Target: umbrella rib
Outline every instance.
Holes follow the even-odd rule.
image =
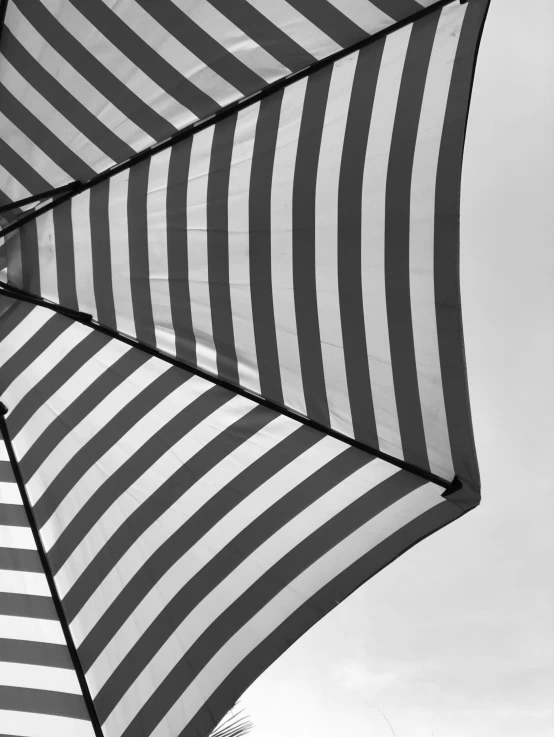
[[[183,128],[165,140],[141,151],[122,162],[102,172],[85,182],[76,182],[76,187],[43,207],[24,214],[7,225],[0,233],[0,237],[5,236],[58,205],[135,165],[170,147],[196,133],[228,117],[237,111],[249,106],[305,77],[310,75],[361,49],[418,20],[458,0],[439,0],[433,4],[375,34],[369,36],[348,47],[326,57],[299,71],[282,78],[249,95],[220,108],[217,112]],[[0,37],[2,29],[1,5],[0,7]]]
[[[15,209],[37,201],[43,199],[47,199],[51,197],[55,198],[60,195],[71,192],[80,186],[80,181],[74,181],[65,185],[24,198],[6,205],[0,206],[0,213]]]
[[[446,498],[463,487],[457,476],[450,481],[428,471],[406,462],[340,433],[288,408],[203,370],[165,354],[156,349],[95,321],[92,315],[67,308],[34,295],[8,284],[0,284],[0,294],[49,309],[90,327],[114,339],[118,340],[170,364],[181,368],[265,407],[297,421],[322,433],[388,462],[423,479],[445,489],[443,496]]]
[[[7,408],[0,402],[0,436],[4,441],[17,485],[21,495],[25,511],[51,595],[64,636],[87,709],[92,726],[96,737],[104,737],[89,688],[63,608],[55,583],[53,574],[41,540],[38,528],[11,440],[4,415],[7,413]]]

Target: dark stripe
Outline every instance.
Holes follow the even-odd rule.
[[[19,462],[21,473],[25,481],[31,478],[36,471],[63,439],[99,404],[114,390],[130,377],[132,373],[145,363],[150,357],[146,354],[139,351],[127,350],[110,368],[106,370],[89,385],[83,388],[82,393],[64,410],[59,414],[49,426],[47,432],[41,434],[40,438],[32,445]]]
[[[12,332],[16,332],[19,326],[32,311],[35,308],[33,304],[23,302],[1,295],[2,304],[11,303],[7,311],[2,313],[0,319],[0,343],[7,340]]]
[[[93,282],[98,322],[117,330],[114,301],[112,275],[109,217],[109,198],[110,180],[106,179],[93,187],[90,191],[90,228],[92,255]]]
[[[120,81],[66,30],[38,0],[13,0],[19,10],[57,52],[118,109],[144,131],[157,141],[161,141],[177,131],[174,127],[145,103]]]
[[[28,527],[29,525],[24,508],[19,504],[10,504],[0,503],[0,525],[23,527]]]
[[[27,572],[43,573],[43,571],[39,556],[37,552],[33,550],[6,548],[0,547],[0,569]]]
[[[93,177],[96,172],[83,161],[22,104],[4,85],[0,83],[0,97],[1,103],[0,108],[5,116],[72,179],[85,181]],[[59,174],[52,172],[52,185],[66,183],[59,180]]]
[[[108,716],[136,677],[186,617],[209,593],[266,540],[291,519],[331,488],[349,475],[356,468],[367,463],[369,457],[360,451],[353,451],[358,456],[355,461],[350,449],[299,485],[252,522],[210,560],[172,599],[146,630],[95,698],[95,706],[102,721]]]
[[[37,381],[22,399],[11,411],[7,421],[11,437],[15,437],[37,410],[44,404],[94,355],[109,342],[110,338],[97,331],[93,330],[69,351],[56,366],[54,370],[50,371]],[[66,317],[68,325],[70,324]]]
[[[43,596],[0,592],[0,615],[14,616],[32,618],[52,620],[57,620],[58,618],[54,604],[52,600],[49,596]]]
[[[271,198],[272,178],[283,91],[279,91],[261,101],[257,123],[252,158],[249,198],[249,244],[250,284],[253,320],[260,384],[260,393],[271,400],[283,404],[283,395],[280,375],[272,292],[271,251]]]
[[[6,391],[13,381],[19,377],[31,363],[35,361],[71,324],[68,320],[52,312],[47,322],[24,343],[0,369],[0,394]]]
[[[187,381],[190,375],[176,367],[171,367],[133,399],[121,410],[67,462],[50,484],[47,493],[43,494],[34,506],[33,512],[40,528],[44,525],[69,493],[94,464],[98,463],[105,453],[117,444],[125,434],[172,392]],[[79,522],[71,522],[63,528],[62,536],[71,536],[72,525]],[[64,541],[60,539],[60,545],[64,546]]]
[[[9,28],[5,27],[2,34],[2,52],[5,56],[23,77],[56,109],[102,151],[115,162],[120,162],[134,155],[135,151],[123,141],[75,98],[64,87],[56,78],[48,73],[26,50],[11,32]]]
[[[300,362],[307,417],[325,426],[329,426],[330,420],[324,375],[318,314],[315,263],[315,199],[318,163],[330,83],[333,67],[328,66],[308,78],[302,113],[294,172],[292,225],[293,249],[293,272],[294,298]]]
[[[76,616],[91,594],[104,579],[123,556],[148,528],[166,512],[192,486],[201,478],[272,419],[276,414],[264,407],[256,406],[253,410],[218,435],[193,456],[140,505],[133,512],[110,538],[109,543],[101,550],[64,599],[64,605],[70,621]]]
[[[218,376],[235,384],[239,384],[239,378],[231,306],[229,266],[229,233],[228,229],[229,181],[234,138],[237,116],[235,114],[215,125],[211,153],[207,193],[207,239],[209,286],[213,338],[216,351]]]
[[[172,147],[169,165],[166,207],[167,215],[167,241],[168,275],[172,321],[174,327],[177,359],[189,365],[196,365],[196,344],[192,324],[188,267],[187,211],[186,207],[192,136]]]
[[[302,426],[298,430],[258,459],[227,484],[193,515],[169,538],[163,543],[134,576],[88,634],[79,648],[79,655],[86,669],[90,668],[99,654],[149,592],[178,560],[227,514],[264,483],[308,449],[320,439],[319,433]],[[128,668],[130,662],[128,657],[121,665],[122,673]],[[111,677],[116,680],[120,677],[114,672]],[[136,650],[141,651],[142,645],[138,644]]]
[[[6,282],[12,286],[21,288],[23,269],[22,265],[21,242],[21,230],[17,230],[12,232],[4,243],[4,249],[0,257],[4,262],[5,273]],[[0,215],[0,225],[5,222]],[[0,306],[0,318],[2,314],[2,309]]]
[[[235,0],[231,3],[226,0],[211,0],[211,4],[215,7],[234,24],[249,38],[255,42],[283,65],[292,71],[298,71],[317,61],[314,57],[267,19],[265,15],[256,10],[247,0]]]
[[[21,274],[18,280],[18,286],[27,291],[34,294],[41,294],[38,238],[37,221],[36,219],[24,225],[18,232],[20,239]]]
[[[371,3],[395,21],[401,21],[424,10],[423,6],[414,0],[371,0]]]
[[[136,453],[128,457],[127,461],[101,485],[90,499],[83,505],[78,514],[50,550],[48,556],[53,572],[56,574],[75,549],[110,506],[149,468],[180,438],[187,434],[200,422],[207,417],[231,398],[230,392],[216,386],[203,394],[186,407],[148,440]],[[86,581],[86,577],[79,580],[72,591],[78,591],[81,587],[80,581]],[[89,588],[88,584],[84,589],[86,599]],[[68,607],[72,607],[69,599]],[[102,553],[106,554],[107,548]]]
[[[286,554],[241,595],[204,631],[138,713],[123,733],[124,737],[137,734],[147,734],[175,702],[203,668],[228,640],[273,598],[318,559],[373,517],[424,482],[416,477],[401,471],[397,476],[382,482],[333,517]],[[367,461],[367,454],[350,448],[343,454],[351,460],[350,473],[346,467],[340,472],[336,470],[332,485],[349,476],[356,467],[352,460],[353,455],[357,454]],[[334,469],[342,464],[336,459],[328,465]],[[322,494],[312,492],[311,503]],[[227,552],[229,557],[238,556],[235,550]],[[327,478],[320,478],[327,488],[333,488],[326,485]]]
[[[72,216],[72,200],[66,200],[52,210],[53,215],[58,291],[58,302],[63,306],[78,310],[79,306],[77,295],[75,264],[75,257]]]
[[[366,31],[354,23],[342,12],[326,0],[318,0],[316,4],[311,0],[288,0],[288,3],[294,7],[324,33],[342,47],[346,48],[369,35]]]
[[[149,172],[151,159],[149,158],[132,167],[129,172],[127,207],[129,246],[129,263],[133,311],[136,336],[139,341],[151,346],[156,346],[156,340],[150,286],[150,275],[148,243],[147,205]],[[114,248],[118,248],[118,244],[113,244]]]
[[[425,437],[419,391],[411,311],[410,284],[410,205],[412,173],[419,121],[429,63],[440,13],[433,13],[413,25],[406,55],[400,87],[392,136],[387,175],[385,206],[385,280],[388,327],[394,388],[404,460],[419,468],[430,470]]]
[[[32,194],[39,193],[52,188],[52,184],[41,176],[25,159],[21,157],[9,146],[7,142],[0,138],[0,160],[4,168]]]
[[[370,377],[364,315],[362,272],[362,195],[367,145],[376,90],[383,54],[384,40],[378,40],[360,51],[354,76],[345,132],[339,179],[338,197],[337,252],[338,285],[346,379],[354,436],[356,440],[375,448],[379,447]]]
[[[41,714],[47,714],[84,720],[89,721],[89,716],[82,696],[47,690],[5,686],[0,686],[0,709]]]
[[[182,45],[199,58],[202,62],[244,95],[257,91],[267,85],[264,80],[216,41],[174,4],[166,0],[159,0],[155,3],[145,0],[138,0],[139,4],[165,28],[167,32],[177,39]],[[213,112],[214,104],[209,97],[210,104],[199,116]]]
[[[0,482],[14,482],[15,484],[15,479],[14,475],[13,470],[9,461],[0,461]]]
[[[19,663],[68,669],[73,669],[73,667],[68,649],[65,645],[10,639],[4,639],[0,638],[0,660],[4,662]]]
[[[195,737],[199,734],[208,734],[242,694],[267,667],[318,621],[369,579],[423,538],[453,521],[460,515],[460,510],[445,502],[421,515],[390,536],[359,559],[302,604],[264,640],[241,660],[240,664],[226,677],[180,734],[179,737]]]
[[[212,98],[191,82],[163,58],[163,46],[160,53],[154,50],[136,33],[110,9],[102,3],[91,3],[87,0],[71,0],[71,2],[102,34],[108,38],[119,51],[141,70],[172,98],[176,100],[198,118],[202,118],[212,113],[218,106]],[[155,3],[142,3],[138,4],[143,4],[148,14],[155,17],[160,0]],[[176,7],[177,21],[182,23],[183,15]],[[182,124],[192,122],[184,111]],[[175,36],[177,28],[169,26],[168,30]]]
[[[459,231],[461,166],[471,88],[480,38],[489,3],[485,0],[472,0],[467,7],[454,64],[441,141],[436,182],[435,211],[434,285],[440,361],[448,430],[455,472],[477,494],[480,486],[479,474],[474,443],[466,372],[461,311],[459,264]]]

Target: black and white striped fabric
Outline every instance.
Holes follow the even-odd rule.
[[[74,181],[84,182],[199,121],[189,134],[49,208],[49,200],[0,212],[0,226],[36,206],[36,218],[0,238],[0,325],[0,398],[8,410],[5,423],[33,514],[28,521],[2,445],[0,467],[0,737],[89,737],[101,723],[104,737],[205,737],[245,689],[289,645],[342,599],[412,545],[479,504],[479,478],[471,427],[459,297],[459,209],[462,154],[474,67],[488,0],[253,0],[9,0],[0,42],[0,207]],[[40,561],[45,554],[93,701],[91,723]],[[55,303],[53,310],[8,296],[13,286]],[[91,323],[62,314],[56,306],[93,315]],[[270,84],[303,70],[308,71],[248,101]],[[351,46],[385,29],[390,31],[352,51]]]
[[[103,324],[293,410],[362,443],[451,481],[456,473],[470,488],[478,489],[464,367],[458,282],[459,194],[462,149],[473,68],[486,2],[475,0],[467,4],[452,3],[257,102],[68,201],[25,226],[9,243],[11,283],[66,306],[91,313]]]
[[[0,320],[0,393],[8,408],[7,425],[44,546],[105,737],[194,737],[207,734],[241,693],[293,641],[348,594],[418,540],[460,516],[465,510],[441,495],[444,489],[187,371],[50,310],[0,297],[7,310]]]
[[[0,206],[73,181],[83,181],[235,101],[252,94],[279,79],[304,68],[432,5],[433,0],[180,0],[9,0],[0,48]]]
[[[54,605],[3,439],[0,433],[0,731],[2,735],[14,735],[18,737],[94,737],[94,733]]]

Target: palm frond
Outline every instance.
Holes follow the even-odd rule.
[[[236,712],[233,708],[214,730],[209,737],[242,737],[248,734],[253,729],[254,725],[250,718],[244,714],[243,710]]]

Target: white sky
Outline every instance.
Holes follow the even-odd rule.
[[[257,680],[241,701],[257,725],[252,737],[386,737],[452,737],[552,737],[554,733],[554,493],[554,357],[552,331],[554,303],[554,0],[492,0],[479,56],[465,152],[462,195],[462,293],[466,347],[474,427],[482,480],[482,507],[424,541],[362,587],[311,630]]]

